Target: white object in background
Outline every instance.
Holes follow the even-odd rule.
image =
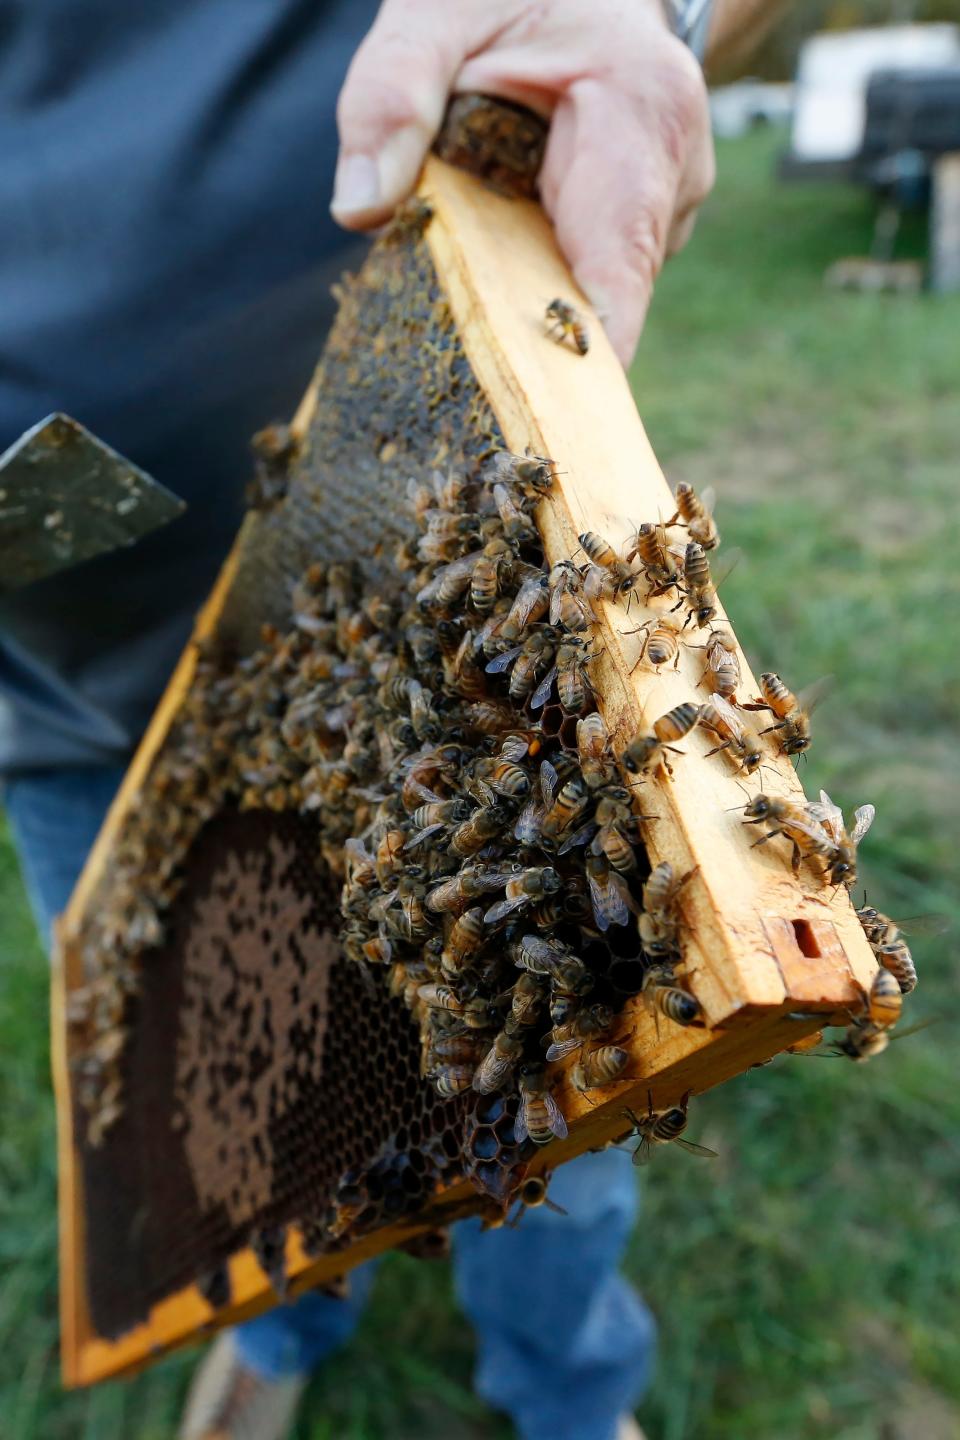
[[[710,105],[713,133],[720,138],[737,138],[759,123],[779,123],[789,120],[793,104],[793,85],[785,83],[771,83],[747,77],[735,83],[712,90],[710,94]]]
[[[865,126],[867,85],[871,75],[881,70],[937,68],[960,60],[960,26],[949,24],[931,24],[882,27],[817,35],[806,42],[801,50],[796,81],[791,153],[793,159],[815,162],[850,160],[860,151]]]

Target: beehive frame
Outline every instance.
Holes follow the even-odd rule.
[[[649,1090],[658,1109],[711,1087],[784,1049],[831,1017],[842,1023],[859,1004],[877,966],[845,891],[830,892],[813,874],[792,875],[786,850],[778,844],[751,849],[755,836],[730,810],[744,800],[734,772],[719,756],[706,761],[707,738],[695,731],[670,780],[651,786],[659,819],[644,831],[652,861],[669,860],[678,871],[698,869],[684,896],[688,966],[708,1027],[687,1029],[655,1023],[638,1001],[628,1005],[617,1038],[635,1055],[626,1079],[598,1095],[583,1096],[566,1083],[557,1091],[571,1134],[536,1157],[532,1169],[548,1168],[624,1133],[623,1106],[645,1109]],[[561,473],[537,517],[550,562],[575,553],[578,534],[592,528],[619,544],[641,519],[672,513],[673,502],[644,431],[622,370],[559,254],[550,227],[535,202],[504,198],[439,159],[429,159],[419,189],[435,211],[425,239],[464,349],[510,448],[553,456]],[[91,1324],[84,1286],[84,1201],[74,1132],[65,1013],[67,995],[80,980],[78,942],[121,826],[193,681],[200,645],[213,631],[237,573],[239,545],[227,561],[107,820],[59,929],[53,996],[53,1047],[59,1123],[63,1364],[67,1384],[83,1384],[140,1367],[158,1354],[208,1330],[215,1317],[194,1286],[155,1305],[147,1322],[116,1341],[103,1340]],[[595,672],[599,702],[618,751],[643,725],[696,691],[703,656],[684,646],[678,671],[635,668],[641,639],[625,634],[639,622],[620,607],[606,604],[599,632],[603,653]],[[287,1242],[291,1293],[296,1294],[480,1202],[465,1183],[449,1190],[416,1219],[379,1230],[337,1254],[309,1261],[294,1233]],[[593,345],[586,359],[544,338],[543,310],[552,295],[568,296],[588,315]],[[251,1251],[230,1259],[233,1304],[215,1316],[217,1325],[245,1318],[275,1301]],[[801,793],[790,762],[770,757],[765,787],[779,794]],[[294,419],[294,431],[306,436],[318,402],[314,383]],[[758,693],[742,655],[744,692]],[[822,1018],[793,1021],[791,1011]]]

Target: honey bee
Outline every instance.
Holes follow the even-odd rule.
[[[688,608],[688,618],[695,619],[699,628],[706,626],[716,615],[716,588],[705,552],[702,546],[691,540],[686,547],[684,561],[685,600]]]
[[[548,577],[549,601],[549,617],[551,625],[560,626],[572,632],[585,632],[590,626],[592,618],[582,592],[582,577],[574,564],[570,560],[559,562],[553,566]]]
[[[441,967],[447,976],[455,976],[464,968],[483,943],[485,937],[483,923],[483,912],[481,907],[472,907],[457,918],[449,932],[441,957]]]
[[[840,1052],[855,1061],[862,1062],[875,1057],[886,1049],[890,1039],[888,1031],[896,1025],[902,1010],[903,997],[898,980],[890,971],[880,968],[874,977],[861,1015],[851,1023],[839,1045]]]
[[[662,766],[669,775],[671,771],[664,752],[683,753],[669,742],[681,739],[691,731],[698,721],[701,707],[693,702],[683,702],[654,721],[652,733],[637,736],[625,749],[622,759],[625,768],[632,774],[643,774],[658,766]]]
[[[546,307],[545,317],[548,323],[547,334],[562,344],[568,339],[572,341],[573,347],[579,355],[585,356],[589,349],[589,334],[584,320],[574,307],[560,298],[553,298]]]
[[[714,734],[720,742],[707,753],[707,758],[722,751],[731,756],[744,774],[752,774],[761,766],[763,755],[759,738],[750,727],[743,723],[733,706],[720,695],[715,694],[700,709],[699,724]]]
[[[555,643],[551,635],[543,630],[535,630],[530,632],[522,645],[500,655],[486,665],[486,671],[491,674],[500,673],[512,666],[508,688],[510,698],[516,702],[522,702],[535,686],[545,670],[549,667],[555,652]]]
[[[565,994],[572,995],[582,994],[589,989],[592,982],[588,969],[582,960],[567,946],[558,941],[531,934],[523,936],[511,951],[515,963],[525,970],[535,974],[548,976],[558,990]]]
[[[494,540],[489,542],[472,567],[470,578],[470,601],[474,609],[482,615],[490,611],[496,600],[505,572],[513,563],[514,553],[512,546],[503,540]]]
[[[513,644],[519,640],[528,626],[538,622],[546,614],[551,602],[550,590],[546,578],[541,575],[528,577],[520,587],[507,613],[498,630],[498,637],[509,644]]]
[[[618,873],[612,869],[606,855],[594,853],[591,849],[585,857],[588,891],[594,921],[598,929],[604,932],[612,925],[623,926],[627,924],[632,903],[626,883]]]
[[[468,902],[491,890],[496,890],[503,886],[507,878],[520,873],[520,867],[507,871],[477,864],[463,868],[454,876],[444,881],[427,895],[426,908],[436,913],[461,912],[468,907]]]
[[[519,1204],[513,1216],[507,1223],[511,1228],[516,1228],[526,1210],[545,1206],[553,1212],[563,1215],[569,1214],[566,1210],[549,1198],[547,1190],[550,1177],[546,1174],[526,1177],[515,1194]]]
[[[571,1071],[570,1077],[572,1085],[580,1092],[610,1084],[621,1076],[629,1061],[629,1052],[621,1047],[613,1045],[604,1045],[582,1055]]]
[[[487,925],[495,924],[516,909],[541,899],[560,889],[561,879],[556,870],[551,867],[531,867],[511,876],[505,883],[505,899],[495,904],[485,913],[484,920]]]
[[[580,545],[591,563],[584,579],[584,594],[588,600],[602,599],[617,600],[626,595],[629,599],[639,578],[627,561],[621,560],[609,542],[594,532],[586,532],[578,536]]]
[[[892,973],[898,981],[902,994],[912,993],[918,982],[914,960],[902,932],[913,934],[940,934],[948,926],[943,916],[928,915],[913,917],[909,920],[894,921],[866,903],[856,911],[868,941],[879,964]]]
[[[639,917],[638,926],[642,949],[648,958],[658,961],[676,953],[678,948],[677,901],[680,891],[698,871],[694,868],[677,878],[670,862],[664,861],[655,866],[643,887],[642,896],[643,909]]]
[[[615,773],[615,768],[609,748],[609,733],[602,715],[596,711],[577,720],[576,740],[581,772],[588,789],[595,790],[609,783]]]
[[[462,1011],[464,1007],[463,1002],[455,991],[451,987],[433,982],[429,982],[418,986],[418,993],[421,1000],[428,1006],[457,1013]]]
[[[765,795],[761,793],[750,800],[744,809],[745,824],[767,823],[768,832],[754,846],[765,844],[774,836],[781,835],[788,839],[792,846],[792,868],[796,874],[802,860],[817,857],[828,861],[834,849],[831,839],[823,825],[802,806],[791,800]]]
[[[655,620],[649,620],[635,630],[623,633],[628,634],[643,633],[644,637],[639,655],[632,670],[637,669],[645,658],[656,668],[673,661],[674,669],[678,668],[680,649],[678,638],[682,628],[679,621],[670,615],[661,615]]]
[[[662,1014],[679,1025],[688,1026],[696,1023],[701,1017],[701,1006],[690,993],[672,984],[663,982],[670,973],[670,967],[654,965],[645,973],[643,983],[643,995],[649,1010],[656,1017],[657,1013]]]
[[[473,1064],[444,1064],[428,1074],[439,1096],[443,1098],[452,1098],[469,1090],[476,1079],[476,1073]]]
[[[516,1025],[528,1027],[538,1021],[546,1001],[548,992],[546,978],[526,971],[519,975],[511,991],[511,1014]]]
[[[830,683],[829,676],[807,688],[799,697],[793,694],[775,672],[764,672],[759,679],[763,707],[771,710],[776,718],[775,723],[762,732],[777,731],[782,753],[792,755],[804,753],[811,743],[810,716],[827,692]],[[750,708],[761,708],[761,702],[755,702]]]
[[[806,814],[822,824],[832,843],[827,858],[827,878],[831,884],[845,884],[848,889],[855,883],[857,875],[857,853],[858,845],[869,829],[875,817],[875,807],[869,804],[858,807],[855,813],[855,822],[851,833],[846,831],[841,810],[830,799],[826,792],[820,790],[820,802],[806,805]]]
[[[611,787],[598,798],[594,813],[594,820],[598,828],[592,843],[593,852],[604,856],[618,873],[625,874],[633,872],[637,867],[633,836],[635,827],[633,814],[630,807],[629,792],[623,787]]]
[[[552,1138],[565,1139],[568,1132],[566,1122],[560,1109],[547,1087],[545,1064],[537,1062],[530,1062],[521,1067],[519,1076],[520,1103],[514,1129],[517,1143],[521,1144],[528,1138],[538,1145],[547,1144]]]
[[[491,699],[474,700],[466,709],[466,717],[469,724],[484,735],[492,735],[508,729],[515,722],[515,714],[512,708],[504,702]]]
[[[551,459],[529,453],[523,456],[502,450],[490,458],[485,468],[484,477],[489,483],[503,482],[516,484],[531,498],[540,498],[552,489],[556,465]]]
[[[535,540],[537,536],[536,528],[532,521],[516,503],[508,487],[501,482],[496,482],[493,487],[493,497],[507,539],[514,542],[523,543]]]
[[[666,524],[673,525],[680,521],[685,525],[692,540],[698,543],[705,550],[716,548],[720,542],[720,536],[712,515],[716,496],[711,486],[705,490],[702,499],[697,496],[692,486],[685,482],[678,482],[675,491],[676,513]]]
[[[452,853],[460,857],[465,857],[474,854],[499,836],[504,830],[510,818],[509,810],[499,802],[476,809],[453,833],[450,840],[449,848]]]
[[[556,661],[556,676],[558,696],[562,707],[568,714],[578,714],[585,708],[588,695],[593,696],[594,690],[586,672],[586,666],[598,653],[588,651],[588,641],[571,637],[558,647]],[[549,694],[548,676],[531,699],[531,709],[544,704]]]
[[[677,556],[668,544],[666,530],[662,523],[655,524],[647,522],[639,526],[630,543],[626,556],[627,560],[638,559],[649,586],[648,598],[666,593],[669,589],[678,586],[682,577],[682,569]]]
[[[653,1111],[652,1092],[648,1092],[648,1113],[641,1117],[629,1108],[624,1112],[634,1128],[634,1134],[640,1141],[633,1155],[633,1164],[638,1165],[649,1163],[654,1145],[670,1143],[676,1144],[689,1153],[716,1159],[716,1151],[681,1138],[688,1122],[688,1107],[690,1091],[682,1097],[679,1105],[665,1111]]]
[[[711,631],[705,644],[707,667],[700,679],[712,692],[730,701],[735,702],[735,693],[741,681],[741,673],[735,638],[729,630],[721,627]]]
[[[523,1039],[505,1027],[495,1037],[492,1045],[472,1078],[472,1088],[482,1094],[489,1094],[506,1087],[512,1076],[514,1069],[522,1057],[524,1046]]]
[[[571,828],[581,816],[589,802],[588,793],[582,780],[578,775],[574,775],[554,793],[557,778],[556,770],[545,760],[541,767],[541,783],[547,807],[540,822],[540,839],[552,845],[557,843]]]
[[[483,782],[492,791],[509,799],[515,800],[526,796],[530,790],[530,778],[526,772],[508,753],[504,754],[501,746],[501,754],[490,762],[489,766],[485,766],[482,775]]]
[[[409,851],[423,843],[425,839],[452,824],[457,824],[467,819],[469,815],[469,807],[464,800],[432,801],[418,807],[411,816],[412,823],[416,829],[416,833],[406,843],[405,850]]]
[[[577,1011],[570,1020],[561,1025],[555,1025],[550,1032],[550,1044],[545,1057],[548,1062],[556,1062],[580,1047],[587,1041],[597,1039],[608,1031],[613,1023],[614,1016],[612,1008],[608,1005],[599,1002]]]

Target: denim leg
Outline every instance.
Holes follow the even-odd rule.
[[[294,1303],[277,1308],[237,1327],[233,1333],[238,1353],[245,1366],[257,1374],[271,1380],[297,1374],[306,1375],[350,1339],[356,1329],[369,1296],[376,1268],[376,1262],[369,1262],[349,1272],[350,1294],[343,1300],[309,1292]]]
[[[459,1297],[477,1332],[479,1352],[474,1387],[491,1405],[510,1414],[523,1440],[613,1440],[617,1419],[637,1402],[649,1378],[655,1344],[655,1327],[652,1315],[618,1269],[638,1208],[637,1180],[627,1153],[611,1149],[583,1156],[558,1170],[550,1183],[550,1198],[569,1212],[565,1217],[543,1206],[525,1212],[516,1230],[506,1227],[483,1233],[477,1221],[464,1221],[454,1231],[454,1264]]]
[[[2,798],[20,859],[23,875],[34,916],[44,944],[49,949],[52,919],[62,913],[124,773],[123,768],[106,766],[37,770],[14,776],[4,786]]]

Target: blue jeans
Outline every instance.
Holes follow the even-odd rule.
[[[617,1418],[637,1401],[648,1379],[656,1336],[650,1312],[617,1270],[637,1212],[637,1190],[628,1154],[615,1149],[584,1156],[559,1170],[551,1183],[551,1197],[569,1213],[563,1217],[543,1206],[526,1212],[518,1228],[481,1233],[478,1221],[463,1221],[454,1228],[454,1265],[458,1296],[478,1335],[476,1390],[491,1405],[510,1414],[520,1435],[558,1440],[613,1440]],[[8,781],[5,803],[37,922],[47,941],[52,918],[61,912],[121,777],[120,771],[105,768],[33,772]],[[240,1354],[251,1370],[271,1378],[309,1371],[348,1340],[357,1325],[374,1277],[369,1263],[351,1274],[351,1295],[344,1301],[313,1294],[240,1326],[235,1333]]]

